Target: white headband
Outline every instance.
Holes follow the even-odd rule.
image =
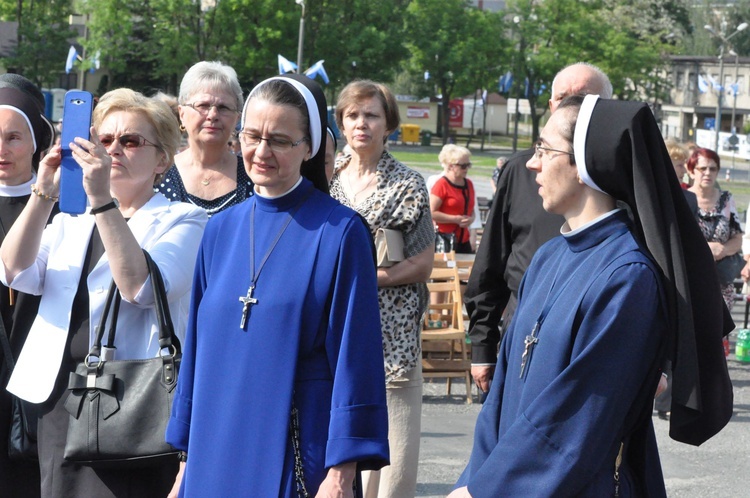
[[[0,105],[0,109],[6,109],[14,111],[18,113],[24,119],[27,124],[31,134],[32,140],[34,144],[34,152],[36,152],[38,147],[37,146],[37,142],[35,137],[34,130],[28,117],[25,113],[18,108],[13,106],[3,104]]]
[[[586,143],[590,121],[596,104],[600,95],[586,95],[582,103],[578,116],[574,133],[574,154],[579,176],[584,183],[592,188],[601,192],[605,192],[593,181],[587,170],[585,158],[586,154]]]
[[[275,80],[280,80],[291,84],[303,97],[307,105],[310,125],[311,147],[311,157],[313,157],[319,152],[322,134],[317,103],[311,91],[305,85],[294,79],[277,76],[265,80],[255,87],[248,97],[244,105],[241,120],[241,127],[244,128],[245,118],[248,104],[256,90],[268,82]]]

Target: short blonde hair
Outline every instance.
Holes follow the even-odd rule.
[[[667,149],[669,155],[672,161],[686,161],[691,156],[687,148],[676,140],[672,138],[665,139],[665,145]]]
[[[451,164],[457,164],[458,159],[465,156],[471,158],[471,153],[469,149],[465,147],[453,144],[447,144],[443,146],[438,158],[444,170],[447,170]]]
[[[174,156],[180,144],[180,134],[178,122],[169,106],[163,101],[147,97],[140,93],[126,88],[121,88],[108,92],[102,96],[93,113],[93,125],[98,129],[106,116],[113,112],[124,112],[137,113],[143,116],[153,129],[155,136],[155,144],[165,153],[168,166],[173,164]]]

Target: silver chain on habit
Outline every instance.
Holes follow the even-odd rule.
[[[292,435],[292,440],[294,455],[294,468],[297,493],[300,498],[309,498],[309,494],[305,486],[304,475],[300,445],[300,437],[299,412],[293,403],[291,413],[290,428]]]

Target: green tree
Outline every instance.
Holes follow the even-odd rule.
[[[158,88],[176,94],[183,74],[192,65],[201,60],[219,60],[234,67],[243,86],[247,88],[259,79],[275,73],[277,52],[296,50],[296,21],[300,17],[293,2],[281,6],[271,0],[218,0],[212,5],[193,0],[102,0],[85,3],[82,7],[90,16],[87,49],[100,51],[102,63],[109,72],[109,87],[126,86],[145,91]],[[137,15],[124,16],[122,12],[137,12]]]
[[[144,90],[159,88],[175,93],[186,68],[201,60],[219,60],[234,67],[244,88],[248,89],[260,80],[277,73],[277,54],[296,61],[300,7],[293,2],[278,2],[274,0],[218,0],[210,6],[202,9],[200,0],[100,0],[83,3],[82,8],[90,14],[88,51],[100,51],[103,65],[109,70],[109,87],[128,86]],[[402,25],[400,19],[408,2],[404,0],[385,0],[378,2],[363,0],[307,0],[303,70],[322,58],[331,80],[328,94],[355,76],[383,80],[391,79],[406,53],[398,33]],[[123,16],[123,12],[137,12],[137,16]]]
[[[658,101],[665,93],[669,84],[664,75],[668,74],[668,55],[675,50],[674,33],[684,31],[685,16],[678,3],[662,0],[638,0],[631,2],[611,0],[591,0],[584,2],[573,0],[558,0],[554,2],[543,2],[531,0],[519,0],[509,4],[507,16],[516,21],[513,28],[515,44],[515,87],[511,95],[527,95],[531,109],[532,127],[532,138],[536,140],[546,101],[550,95],[552,81],[556,73],[565,66],[581,61],[599,66],[611,79],[615,95],[621,98]]]
[[[468,2],[464,0],[414,0],[408,5],[405,20],[405,42],[412,55],[409,62],[412,71],[416,73],[429,72],[430,79],[437,88],[441,97],[441,119],[439,123],[444,144],[448,142],[449,131],[449,119],[450,115],[449,104],[456,82],[456,77],[454,71],[458,71],[466,62],[460,49],[463,38],[470,32],[470,19]]]
[[[736,30],[737,26],[744,22],[750,23],[750,0],[739,0],[727,9],[725,18],[728,22],[726,31],[727,35],[731,35]],[[730,42],[730,46],[726,47],[727,52],[731,48],[741,56],[750,56],[750,27],[734,36]],[[715,48],[712,55],[718,54],[718,40],[712,38]],[[720,22],[711,23],[715,29],[720,29]]]
[[[281,54],[290,60],[296,60],[297,43],[300,8],[292,1],[282,3],[272,0],[221,0],[217,6],[215,22],[217,27],[210,38],[206,38],[205,51],[198,60],[220,60],[233,66],[245,88],[250,88],[262,79],[277,74],[277,55]]]
[[[16,45],[12,55],[3,59],[3,65],[8,69],[24,75],[39,86],[54,86],[64,68],[70,40],[76,34],[68,24],[68,17],[72,12],[70,0],[26,1],[19,0],[14,3],[15,10],[11,8],[8,1],[3,2],[0,12],[6,19],[16,21],[18,25]]]
[[[500,14],[487,11],[470,9],[468,12],[469,18],[467,25],[469,31],[458,44],[457,49],[465,64],[454,72],[456,83],[455,89],[457,94],[461,95],[472,94],[474,98],[473,113],[481,106],[482,114],[482,131],[480,148],[484,150],[487,105],[486,98],[487,93],[495,89],[503,67],[507,67],[506,57],[509,42],[506,37],[505,32],[504,22]],[[474,116],[472,116],[470,133],[466,145],[470,145],[474,135]],[[479,101],[482,105],[478,106]]]
[[[392,81],[408,53],[404,45],[405,34],[403,28],[403,19],[409,2],[405,0],[323,0],[310,2],[307,32],[305,37],[304,64],[308,66],[318,60],[325,60],[325,68],[331,80],[330,84],[326,89],[331,99],[336,90],[354,78],[366,78],[378,81]]]

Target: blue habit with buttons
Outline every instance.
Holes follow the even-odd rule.
[[[659,376],[660,359],[667,326],[661,275],[631,234],[626,211],[615,211],[563,236],[556,237],[539,249],[525,275],[519,290],[519,304],[507,334],[503,339],[490,393],[479,415],[471,458],[456,487],[466,486],[474,498],[537,496],[613,496],[615,491],[615,463],[621,442],[625,443],[618,488],[621,496],[666,496],[651,418],[651,405]],[[534,335],[537,343],[525,347],[538,320],[542,323]],[[524,350],[528,350],[522,376],[521,367]]]
[[[283,197],[271,199],[257,195],[210,218],[197,261],[186,343],[167,438],[176,448],[187,451],[188,457],[181,496],[215,496],[296,497],[290,419],[292,400],[299,411],[301,450],[307,490],[314,496],[329,466],[356,461],[361,468],[378,469],[388,462],[387,423],[383,361],[375,269],[370,234],[360,217],[305,181]],[[254,207],[255,273],[280,230],[296,207],[300,205],[259,275],[244,330],[240,328],[243,304],[238,298],[246,296],[250,282],[250,233]]]

